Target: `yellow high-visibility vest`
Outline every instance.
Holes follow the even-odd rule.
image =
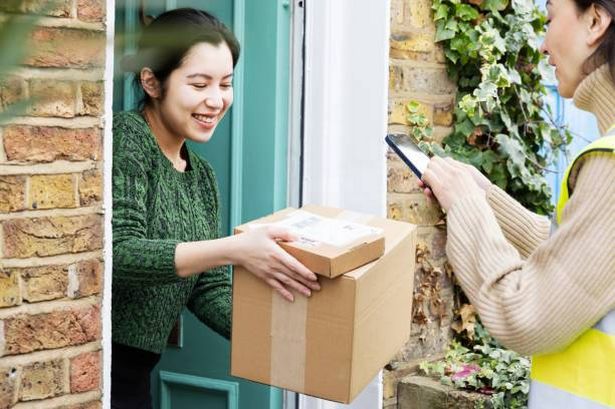
[[[532,358],[531,381],[529,403],[529,409],[574,409],[615,408],[615,310],[612,310],[593,327],[582,334],[564,350],[550,354],[539,355]],[[557,208],[557,222],[561,223],[565,206],[572,193],[572,184],[570,179],[578,170],[578,166],[585,157],[600,152],[611,152],[615,155],[615,126],[609,133],[588,146],[579,154],[565,172]],[[615,181],[604,181],[604,183],[615,183]]]

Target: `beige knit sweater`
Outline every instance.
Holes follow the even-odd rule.
[[[527,355],[555,351],[566,346],[615,307],[615,156],[606,153],[591,156],[582,163],[571,198],[564,211],[561,223],[555,233],[549,238],[550,224],[548,219],[529,212],[499,188],[492,186],[485,195],[468,196],[453,205],[448,214],[448,234],[447,253],[462,287],[479,313],[484,324],[492,335],[507,347]],[[615,123],[615,85],[610,78],[608,68],[604,65],[584,79],[575,93],[574,102],[580,108],[594,113],[598,119],[602,134]]]

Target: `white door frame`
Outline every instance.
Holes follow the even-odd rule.
[[[388,68],[390,0],[305,0],[305,62],[302,193],[302,202],[340,207],[382,216],[386,216],[386,146],[384,142],[388,119]],[[376,409],[382,407],[382,372],[381,372],[349,406],[301,395],[299,397],[299,409]]]

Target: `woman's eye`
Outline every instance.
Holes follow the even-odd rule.
[[[228,89],[232,88],[232,84],[221,84],[221,88],[224,89]]]
[[[207,86],[207,84],[192,84],[193,87],[200,89],[206,88]]]

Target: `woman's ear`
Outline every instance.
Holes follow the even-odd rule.
[[[150,98],[155,99],[161,97],[161,89],[159,80],[155,76],[153,72],[150,68],[146,67],[141,70],[140,75],[140,82],[143,89],[149,96]]]
[[[611,15],[602,7],[593,3],[587,11],[588,32],[588,36],[586,40],[589,47],[595,47],[599,46],[612,21]]]

